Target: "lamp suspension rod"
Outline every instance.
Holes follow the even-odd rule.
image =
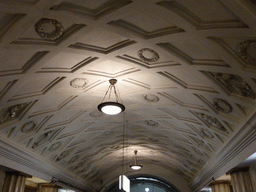
[[[113,86],[114,92],[116,98],[116,102],[118,102],[118,97],[117,93],[116,88],[117,87]]]
[[[134,151],[135,155],[135,165],[137,165],[137,150]]]
[[[125,113],[123,113],[123,149],[122,154],[123,152],[122,157],[122,173],[124,176],[124,149],[125,145],[124,147],[125,143]]]
[[[107,95],[111,87],[111,86],[110,84],[103,98],[101,104],[103,102]]]
[[[103,102],[105,99],[108,93],[109,93],[109,98],[110,100],[112,88],[114,91],[115,97],[117,104],[118,102],[118,96],[117,91],[115,85],[117,81],[116,79],[111,79],[109,80],[110,84],[103,98],[101,103],[103,103]]]

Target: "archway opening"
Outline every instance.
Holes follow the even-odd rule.
[[[139,176],[135,176],[129,177],[130,181],[130,192],[180,192],[176,187],[169,183],[157,178],[150,176],[141,175]],[[109,189],[108,189],[103,192],[115,192],[119,191],[119,189],[118,182],[116,182],[110,186]]]

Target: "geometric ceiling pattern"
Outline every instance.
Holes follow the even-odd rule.
[[[122,169],[115,166],[121,164],[123,129],[124,123],[126,128],[125,155],[125,169],[128,175],[138,174],[128,169],[133,160],[134,150],[138,150],[139,161],[144,166],[138,173],[155,175],[168,179],[168,173],[178,174],[191,189],[196,189],[209,180],[220,168],[214,167],[207,173],[206,166],[215,159],[255,113],[256,85],[256,58],[255,13],[256,4],[249,0],[240,1],[222,0],[195,0],[191,1],[179,0],[153,0],[149,1],[141,0],[134,1],[102,0],[95,1],[63,0],[58,1],[36,0],[30,1],[22,0],[0,1],[0,46],[1,50],[0,83],[0,139],[15,146],[20,150],[44,161],[43,167],[53,167],[63,172],[54,174],[61,179],[73,178],[73,182],[87,190],[101,188],[96,182],[101,181],[106,185],[114,181]],[[126,108],[125,113],[114,116],[104,115],[97,110],[97,105],[101,102],[108,87],[110,78],[116,78],[120,96]]]

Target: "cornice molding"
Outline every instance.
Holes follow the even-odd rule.
[[[255,151],[256,137],[256,128],[255,130],[256,122],[256,112],[251,118],[240,130],[232,139],[215,157],[211,159],[202,171],[203,172],[199,173],[197,177],[192,181],[190,186],[195,190],[201,188],[209,183],[209,178],[213,178],[215,175],[219,175],[223,174],[235,166],[233,165],[236,164],[242,159],[244,160],[247,156],[244,155],[249,155]]]
[[[24,173],[33,175],[37,174],[44,175],[44,176],[49,178],[53,177],[63,181],[66,181],[68,183],[72,183],[72,185],[75,185],[86,191],[91,191],[95,190],[85,183],[85,181],[81,180],[70,174],[62,168],[47,161],[47,160],[43,159],[35,154],[33,154],[25,149],[22,149],[18,146],[12,143],[1,137],[0,138],[0,160],[2,165],[14,169],[20,169],[19,171],[26,172]]]

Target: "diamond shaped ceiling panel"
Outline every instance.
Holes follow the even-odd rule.
[[[45,170],[41,174],[47,177],[53,177],[76,186],[85,191],[99,191],[102,186],[110,186],[121,172],[121,164],[123,147],[125,151],[125,173],[129,176],[138,174],[155,176],[172,183],[183,192],[195,191],[207,184],[210,179],[226,172],[228,167],[235,163],[241,152],[251,149],[250,144],[256,139],[254,118],[256,112],[255,103],[256,84],[255,71],[255,13],[239,1],[225,0],[162,1],[158,0],[119,1],[115,0],[81,1],[18,1],[14,0],[10,2],[0,0],[0,36],[1,40],[0,67],[0,141],[5,151],[1,155],[15,164],[21,165],[19,169],[27,168],[29,174],[37,174],[39,170]],[[117,79],[118,94],[126,108],[125,112],[116,116],[108,116],[98,111],[97,107],[102,101],[112,77]],[[129,171],[129,165],[133,162],[134,150],[139,150],[139,161],[144,167],[137,172]]]

